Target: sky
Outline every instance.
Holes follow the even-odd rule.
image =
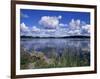
[[[44,37],[60,37],[64,36],[77,35],[90,35],[90,26],[91,28],[90,21],[90,13],[88,12],[75,12],[71,11],[73,12],[69,11],[56,11],[46,10],[42,10],[26,9],[20,9],[20,25],[21,35],[30,36],[32,36],[37,37],[35,36]]]

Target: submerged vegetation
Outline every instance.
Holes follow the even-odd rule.
[[[90,64],[90,60],[88,56],[90,56],[89,53],[90,55],[89,51],[85,50],[82,51],[81,49],[81,52],[85,51],[85,53],[80,53],[80,51],[79,51],[75,48],[71,49],[73,48],[68,48],[63,50],[61,54],[60,52],[59,55],[55,50],[55,48],[45,48],[45,50],[41,52],[36,52],[38,51],[33,50],[30,52],[29,52],[23,48],[21,46],[21,69],[27,69],[42,68],[50,68],[65,67],[74,67],[85,66],[89,66]]]

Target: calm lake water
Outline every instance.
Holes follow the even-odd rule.
[[[38,66],[40,67],[36,66],[37,67],[34,66],[33,68],[37,68],[52,67],[69,67],[84,66],[89,66],[90,64],[90,39],[88,38],[60,38],[58,39],[54,38],[56,39],[52,38],[45,38],[47,39],[41,38],[43,39],[37,38],[31,39],[25,38],[21,38],[21,47],[25,49],[24,50],[28,52],[29,53],[35,52],[35,54],[38,53],[36,54],[40,53],[44,53],[42,54],[44,55],[46,60],[50,63],[52,61],[54,61],[53,64],[55,61],[55,65],[46,66],[42,65],[44,66]],[[53,60],[50,61],[50,59],[51,59]],[[31,68],[33,67],[29,67]],[[22,53],[22,50],[21,51]]]

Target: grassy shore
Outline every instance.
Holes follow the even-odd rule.
[[[42,52],[38,52],[34,51],[30,52],[27,51],[23,48],[21,48],[21,61],[20,59],[21,63],[20,62],[21,66],[21,69],[31,69],[46,68],[56,68],[60,67],[58,68],[63,67],[75,67],[84,66],[88,66],[90,65],[89,61],[90,62],[88,58],[89,58],[88,55],[89,57],[89,53],[87,50],[86,52],[82,54],[82,55],[81,57],[80,52],[75,49],[67,48],[69,49],[64,49],[64,50],[61,55],[58,55],[54,49],[51,50],[49,54],[50,54],[47,58],[46,53]],[[75,53],[76,52],[78,53]]]

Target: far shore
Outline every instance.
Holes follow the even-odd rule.
[[[90,36],[69,36],[57,37],[39,37],[27,36],[19,36],[22,38],[42,38],[40,39],[44,38],[42,39],[47,38],[90,38]]]

